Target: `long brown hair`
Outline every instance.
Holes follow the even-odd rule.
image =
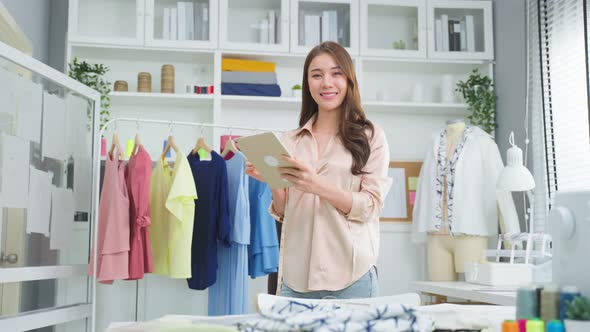
[[[318,113],[318,105],[311,95],[308,82],[308,72],[311,61],[320,54],[327,54],[331,56],[339,67],[347,79],[347,90],[345,98],[340,108],[339,130],[338,134],[346,149],[351,153],[353,161],[351,168],[352,174],[357,175],[365,173],[361,170],[367,162],[370,154],[369,138],[365,130],[370,128],[371,138],[374,132],[373,124],[368,120],[361,106],[358,84],[351,57],[345,49],[336,42],[327,41],[313,48],[306,57],[303,70],[302,93],[302,103],[299,124],[300,128],[304,126],[312,117]]]

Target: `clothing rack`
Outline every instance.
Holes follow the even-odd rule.
[[[199,127],[222,128],[231,130],[233,129],[246,130],[255,131],[253,132],[262,131],[278,132],[282,132],[285,130],[279,130],[271,128],[262,128],[245,126],[241,126],[227,125],[207,123],[178,121],[172,121],[153,119],[132,118],[124,117],[120,117],[108,121],[103,127],[100,131],[100,136],[104,135],[104,132],[110,125],[114,123],[116,127],[118,121],[127,122],[148,123],[166,124],[170,126],[178,125]]]
[[[284,130],[279,130],[271,128],[226,125],[218,124],[194,122],[176,121],[153,119],[148,119],[123,117],[119,117],[110,120],[100,129],[98,137],[102,137],[104,133],[110,125],[115,124],[115,128],[118,122],[135,122],[139,127],[139,123],[151,123],[168,125],[171,133],[173,125],[190,126],[204,128],[204,127],[229,129],[229,137],[233,129],[254,131],[255,133],[259,131],[284,132]],[[100,180],[100,139],[94,142],[94,155],[95,161],[94,168],[95,176],[93,180],[94,198],[93,206],[95,219],[95,223],[92,228],[93,236],[92,234],[93,268],[92,288],[93,308],[93,312],[96,313],[97,271],[97,253],[98,229],[99,215],[98,217],[100,192],[99,188]],[[96,332],[96,318],[94,314],[92,317],[92,332]]]

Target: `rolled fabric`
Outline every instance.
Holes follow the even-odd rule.
[[[275,84],[256,84],[234,83],[221,83],[221,91],[223,95],[235,95],[258,96],[272,96],[277,97],[281,96],[281,90],[279,85]]]
[[[267,62],[252,60],[238,59],[226,58],[222,58],[222,71],[239,71],[262,72],[275,72],[275,63],[271,62]]]
[[[221,82],[224,83],[236,83],[259,84],[277,84],[277,80],[276,73],[272,72],[260,72],[238,71],[222,71]]]

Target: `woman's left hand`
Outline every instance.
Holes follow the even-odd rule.
[[[295,188],[301,191],[315,194],[319,194],[322,182],[314,169],[308,165],[291,157],[283,156],[283,159],[293,166],[291,167],[278,167],[282,177],[286,179],[293,184]]]

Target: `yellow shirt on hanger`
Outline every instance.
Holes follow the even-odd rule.
[[[152,173],[150,193],[151,232],[151,240],[154,269],[153,273],[168,276],[172,278],[191,278],[191,248],[195,205],[194,200],[198,198],[190,166],[184,154],[179,152],[176,157],[173,170],[164,160],[159,159]]]

